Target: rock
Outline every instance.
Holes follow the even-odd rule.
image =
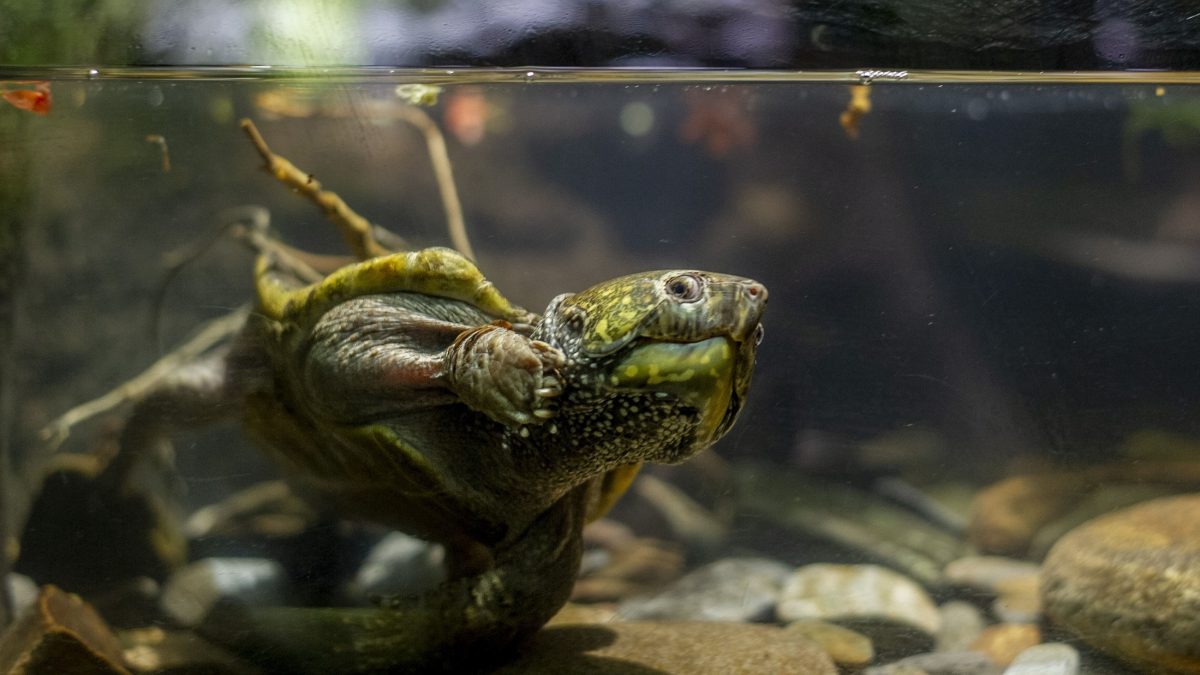
[[[121,645],[98,614],[85,602],[76,595],[63,592],[53,585],[43,587],[31,609],[8,629],[0,641],[0,673],[19,675],[56,675],[70,673],[86,673],[90,675],[129,675],[123,662]]]
[[[1070,532],[1052,548],[1043,566],[1042,597],[1046,615],[1090,644],[1140,667],[1183,673],[1200,673],[1200,556],[1200,495],[1186,495],[1159,499],[1098,518]]]
[[[154,627],[123,631],[119,636],[124,646],[124,658],[130,669],[135,673],[151,675],[256,675],[259,671],[223,649],[204,640],[189,631],[169,631]]]
[[[926,520],[875,495],[831,481],[816,479],[801,472],[758,465],[746,465],[735,469],[736,493],[742,520],[732,533],[741,541],[761,528],[761,523],[771,524],[761,535],[773,551],[779,548],[781,527],[792,533],[788,554],[795,552],[796,559],[817,562],[877,562],[902,571],[908,576],[932,587],[940,586],[942,570],[950,562],[967,554],[969,549],[962,540]],[[753,541],[742,541],[753,548],[758,545]]]
[[[148,462],[127,490],[115,490],[100,476],[115,452],[115,431],[111,441],[114,449],[94,455],[59,453],[48,459],[49,466],[32,503],[21,538],[18,557],[13,569],[43,583],[51,583],[72,591],[87,594],[105,591],[142,576],[161,581],[186,561],[187,543],[171,509],[165,505],[173,503],[172,480],[161,463]]]
[[[941,627],[936,636],[935,651],[941,652],[966,651],[982,631],[986,624],[983,614],[975,605],[961,601],[950,601],[938,608],[941,615]]]
[[[815,620],[801,620],[793,622],[786,627],[786,631],[800,634],[819,645],[838,666],[846,668],[860,668],[874,661],[874,650],[871,640],[858,632],[827,622]]]
[[[165,585],[161,600],[164,610],[181,625],[190,626],[199,624],[217,602],[226,601],[253,606],[269,606],[283,604],[286,582],[283,568],[273,560],[248,558],[209,558],[188,564],[175,573]]]
[[[991,486],[978,495],[973,506],[968,532],[971,542],[984,552],[1020,556],[1032,553],[1036,537],[1038,546],[1047,546],[1058,534],[1054,523],[1061,518],[1078,518],[1070,515],[1081,503],[1093,513],[1099,508],[1111,508],[1130,498],[1195,489],[1200,485],[1200,462],[1193,461],[1106,464],[1078,471],[1060,471],[1037,475],[1016,476]],[[1098,495],[1094,504],[1087,507],[1088,496],[1099,488],[1106,492]],[[1129,490],[1113,489],[1120,485],[1131,486]],[[1038,534],[1045,527],[1051,527],[1044,536]]]
[[[12,604],[12,616],[18,617],[35,602],[39,594],[39,589],[36,583],[30,577],[16,573],[10,573],[8,577],[8,590]]]
[[[433,589],[445,579],[445,573],[443,567],[444,551],[442,547],[400,532],[392,532],[379,541],[371,550],[349,585],[347,594],[355,603],[366,604],[375,596],[410,594],[416,594]]]
[[[1017,655],[1029,648],[1040,643],[1042,639],[1041,632],[1037,625],[1029,624],[1015,624],[1004,623],[986,627],[970,646],[970,650],[980,652],[988,656],[993,662],[1002,667],[1010,665]]]
[[[868,668],[862,671],[862,675],[908,675],[912,673],[923,672],[929,675],[1000,675],[1001,669],[986,656],[981,653],[970,651],[942,652],[915,655],[889,664]]]
[[[1070,645],[1061,643],[1047,643],[1028,648],[1020,653],[1002,675],[1078,675],[1080,666],[1080,657],[1078,651]]]
[[[1008,623],[1033,623],[1040,620],[1042,612],[1040,592],[1040,572],[1022,577],[1015,577],[998,582],[996,590],[998,596],[992,605],[992,611],[1002,621]]]
[[[616,623],[605,625],[563,625],[546,628],[532,638],[515,661],[497,671],[497,675],[545,675],[565,673],[586,673],[590,675],[639,675],[653,673],[680,675],[725,675],[731,673],[769,673],[773,675],[836,675],[837,670],[826,654],[815,644],[801,636],[773,626],[750,624],[710,622]]]
[[[212,558],[262,558],[277,561],[286,571],[298,604],[328,605],[331,597],[340,597],[353,590],[347,582],[361,569],[368,554],[386,534],[375,526],[333,519],[328,512],[317,513],[282,481],[268,481],[253,485],[196,511],[187,521],[185,529],[189,536],[189,553],[193,560]],[[345,600],[354,605],[354,597]]]
[[[1090,520],[1110,512],[1150,500],[1178,493],[1180,488],[1167,485],[1143,484],[1117,484],[1099,486],[1065,513],[1042,526],[1031,540],[1028,553],[1031,558],[1042,560],[1056,541],[1072,529]]]
[[[601,604],[583,604],[568,602],[548,621],[547,626],[570,624],[606,624],[620,619],[615,610],[608,606]]]
[[[983,490],[976,496],[968,526],[968,540],[982,552],[1013,556],[1023,556],[1039,529],[1070,509],[1090,487],[1087,477],[1078,473],[1057,472],[1049,474],[1018,476],[1006,479]]]
[[[784,581],[791,572],[791,568],[779,562],[763,558],[730,558],[709,564],[690,573],[656,595],[644,598],[632,598],[620,604],[618,614],[625,620],[665,619],[689,621],[752,621],[769,617],[777,602]]]
[[[950,583],[989,593],[994,595],[998,593],[997,587],[1000,583],[1013,578],[1036,576],[1041,569],[1036,563],[999,556],[968,556],[954,561],[947,565],[944,572],[946,580]]]
[[[882,656],[899,653],[908,654],[929,650],[941,625],[941,617],[937,608],[923,589],[911,579],[889,569],[872,565],[840,565],[814,564],[797,569],[785,582],[776,611],[780,620],[819,619],[845,625],[870,637],[877,653]]]

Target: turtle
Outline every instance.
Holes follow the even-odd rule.
[[[268,659],[271,668],[291,672],[372,672],[398,668],[427,670],[488,661],[543,626],[566,602],[579,569],[583,524],[602,516],[629,485],[643,462],[677,463],[710,446],[731,428],[743,407],[753,372],[767,298],[766,286],[749,278],[697,270],[661,270],[631,274],[553,298],[541,313],[527,311],[505,298],[469,258],[452,249],[440,247],[385,252],[318,272],[315,281],[298,272],[288,248],[263,249],[255,264],[256,307],[229,345],[173,372],[135,405],[120,439],[125,464],[145,454],[161,436],[178,426],[238,415],[252,438],[278,463],[297,490],[344,516],[380,523],[446,546],[447,582],[418,597],[386,598],[372,608],[231,608],[202,627],[211,638]]]

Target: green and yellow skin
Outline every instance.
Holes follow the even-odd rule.
[[[578,571],[583,523],[602,514],[629,485],[642,461],[676,463],[711,445],[733,426],[749,387],[768,292],[754,280],[699,271],[656,271],[620,277],[579,293],[558,296],[540,317],[506,301],[470,261],[450,249],[433,248],[378,257],[340,268],[316,284],[304,285],[266,254],[257,263],[258,310],[228,351],[186,369],[137,406],[124,440],[142,444],[167,427],[165,411],[186,418],[200,408],[240,413],[248,430],[284,468],[297,490],[347,516],[376,521],[445,545],[449,580],[439,589],[422,597],[389,599],[378,609],[235,609],[206,623],[206,634],[287,672],[366,672],[460,666],[493,655],[541,627],[566,601]]]

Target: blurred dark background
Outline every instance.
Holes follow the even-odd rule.
[[[0,0],[0,61],[12,65],[211,65],[256,64],[303,66],[616,66],[817,69],[865,68],[1051,70],[1098,69],[1191,69],[1200,64],[1200,6],[1191,1],[1091,0],[998,0],[955,2],[932,0],[710,0],[507,0],[487,3],[470,0],[317,1],[259,0],[98,0],[94,2]]]

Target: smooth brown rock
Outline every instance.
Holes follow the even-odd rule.
[[[1052,529],[1038,539],[1039,532],[1061,518],[1066,518],[1098,488],[1108,490],[1121,485],[1141,485],[1136,490],[1150,495],[1157,490],[1178,491],[1194,490],[1200,487],[1200,461],[1164,461],[1160,462],[1117,463],[1095,466],[1075,471],[1057,471],[1041,474],[1016,476],[997,483],[981,492],[975,499],[968,528],[968,538],[981,552],[1015,556],[1021,556],[1031,552],[1037,538],[1038,546],[1044,546],[1056,536]],[[1107,499],[1121,499],[1125,497],[1112,497],[1123,491],[1118,490],[1098,497],[1097,507]]]
[[[1016,476],[992,485],[978,494],[973,505],[968,526],[968,537],[971,543],[985,553],[1014,556],[1023,555],[1039,529],[1067,511],[1090,489],[1084,475],[1063,472],[1043,475]]]
[[[1041,632],[1037,625],[1029,624],[1015,624],[1008,623],[994,625],[985,629],[970,646],[970,649],[987,655],[993,662],[1002,667],[1008,666],[1021,652],[1041,642]]]
[[[605,625],[560,625],[541,630],[524,648],[516,661],[497,671],[498,675],[545,675],[567,673],[574,675],[752,675],[836,675],[837,670],[821,648],[800,635],[768,625],[707,622],[674,622],[664,623],[630,622]]]
[[[827,622],[815,620],[801,620],[789,624],[786,628],[787,632],[797,633],[820,645],[836,664],[841,667],[858,668],[872,663],[875,655],[872,641],[861,633]]]
[[[1039,567],[1036,563],[998,556],[968,556],[947,564],[944,572],[947,581],[953,584],[965,586],[969,588],[995,594],[998,585],[1008,580],[1037,574]]]
[[[1070,532],[1052,548],[1043,566],[1042,596],[1046,614],[1095,647],[1143,667],[1177,673],[1200,673],[1200,495],[1185,495],[1155,500],[1098,518]]]
[[[123,662],[121,644],[96,612],[77,595],[65,593],[53,585],[43,587],[33,607],[0,638],[0,673],[7,675],[129,675]]]
[[[992,606],[992,611],[1001,621],[1009,623],[1033,623],[1040,619],[1042,610],[1040,592],[1040,573],[1008,579],[998,583],[996,590],[998,595]]]
[[[583,604],[572,602],[568,602],[548,621],[547,626],[570,624],[604,624],[620,620],[614,608],[610,605],[602,603],[594,604]]]

